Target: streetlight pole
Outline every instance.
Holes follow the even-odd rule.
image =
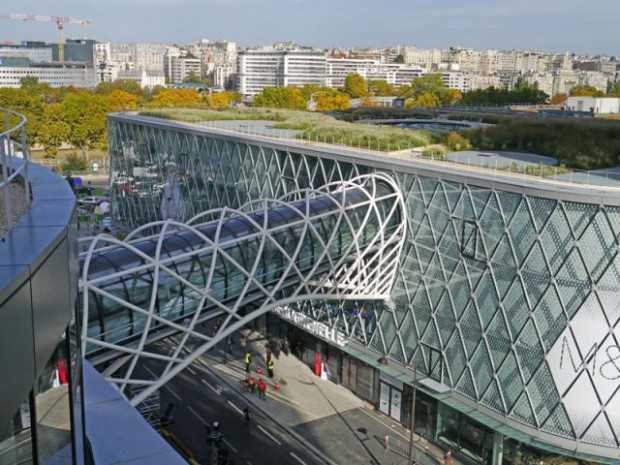
[[[414,439],[415,419],[416,396],[417,390],[417,363],[413,363],[413,388],[411,409],[410,428],[410,437],[409,446],[408,461],[408,465],[413,465],[413,443]]]

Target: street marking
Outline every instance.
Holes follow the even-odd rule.
[[[231,401],[228,401],[228,405],[229,404],[237,411],[242,415],[243,415],[243,411],[238,407]]]
[[[257,425],[260,430],[270,438],[277,444],[280,446],[283,444],[276,438],[267,431],[260,425]]]
[[[247,465],[251,465],[253,464],[249,461],[246,461]]]
[[[290,451],[290,455],[294,458],[299,462],[304,465],[308,465],[298,457],[295,453],[291,452]]]
[[[180,401],[183,401],[181,397],[170,387],[166,384],[163,387],[167,389],[170,393]],[[144,367],[146,371],[148,371],[153,377],[157,378],[157,375],[145,365]]]
[[[236,453],[240,453],[239,452],[229,441],[224,438],[222,438],[224,443],[231,449]]]
[[[207,424],[207,422],[194,410],[191,406],[187,406],[188,410],[196,416],[203,424]]]
[[[203,379],[202,378],[201,382],[211,389],[218,395],[220,395],[221,394],[220,390],[219,390],[215,388],[205,380]]]
[[[190,373],[195,376],[196,374],[196,372],[190,367],[187,368]]]

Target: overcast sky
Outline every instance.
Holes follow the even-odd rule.
[[[233,40],[244,46],[267,45],[279,41],[291,41],[323,48],[330,47],[416,45],[423,48],[444,48],[457,45],[479,49],[495,48],[499,49],[530,48],[548,51],[620,55],[620,0],[457,0],[22,0],[13,2],[2,2],[0,13],[20,13],[63,16],[92,20],[88,29],[73,25],[66,28],[66,37],[85,37],[114,42],[166,42],[184,44],[203,38]],[[42,40],[55,41],[56,29],[53,23],[0,20],[0,41]]]

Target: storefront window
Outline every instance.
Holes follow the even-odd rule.
[[[30,393],[23,402],[8,425],[3,425],[0,429],[0,464],[20,464],[29,465],[34,463],[33,458],[33,453],[31,429],[30,404]]]
[[[456,454],[464,461],[472,463],[485,464],[492,463],[493,432],[489,430],[483,425],[447,406],[442,404],[439,409],[439,417],[437,439]]]
[[[68,342],[63,335],[56,349],[43,370],[35,386],[36,390],[35,399],[36,425],[37,431],[36,438],[39,463],[45,465],[68,464],[73,462],[71,446],[72,437],[71,424],[70,379]]]
[[[502,465],[530,465],[551,464],[574,465],[579,465],[581,462],[575,459],[546,452],[519,442],[510,438],[505,437],[504,441],[503,456]]]

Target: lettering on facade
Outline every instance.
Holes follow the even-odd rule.
[[[347,343],[347,338],[345,334],[332,328],[321,322],[319,322],[304,314],[294,310],[287,306],[274,308],[274,312],[276,313],[281,317],[293,323],[297,326],[326,340],[335,344],[340,347],[344,347]]]
[[[563,370],[569,364],[576,375],[584,370],[588,370],[593,379],[599,376],[604,379],[610,381],[615,381],[620,379],[620,346],[613,344],[602,347],[595,343],[584,356],[579,355],[576,345],[570,343],[568,338],[565,335],[562,340],[559,364],[559,370]],[[599,365],[597,371],[597,358]],[[603,358],[602,364],[601,357]]]
[[[613,434],[620,435],[620,392],[618,388],[620,381],[620,358],[619,329],[608,321],[615,321],[606,315],[606,309],[599,305],[594,294],[586,299],[571,321],[550,348],[545,357],[551,374],[565,410],[577,437],[582,437],[585,433],[607,437]]]

